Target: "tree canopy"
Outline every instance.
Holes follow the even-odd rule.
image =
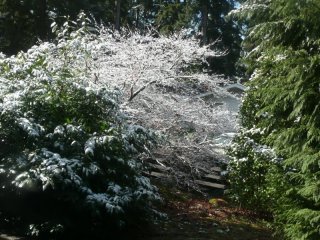
[[[249,88],[244,99],[241,111],[242,126],[247,129],[254,129],[259,130],[259,137],[251,135],[251,140],[262,146],[266,145],[272,148],[281,160],[277,165],[276,173],[269,170],[270,175],[266,188],[275,198],[270,198],[273,205],[272,211],[275,215],[277,226],[289,239],[320,239],[320,192],[320,171],[319,167],[320,125],[319,117],[320,83],[319,77],[320,69],[320,50],[319,26],[320,2],[315,0],[288,1],[282,0],[266,1],[251,0],[244,1],[240,8],[231,13],[246,24],[247,31],[243,46],[245,53],[243,61],[250,79],[248,83]],[[231,155],[236,156],[236,151],[240,148],[236,148]],[[245,154],[244,159],[249,159],[249,155]],[[239,162],[239,157],[234,160]]]

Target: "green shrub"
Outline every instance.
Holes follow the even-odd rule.
[[[147,177],[141,176],[141,166],[135,157],[147,147],[152,147],[156,140],[156,135],[140,126],[128,125],[119,108],[120,91],[97,86],[91,82],[88,76],[92,75],[88,66],[92,58],[91,47],[95,36],[85,32],[85,23],[84,27],[60,37],[56,44],[46,42],[34,47],[27,52],[8,58],[1,56],[0,63],[0,184],[0,212],[2,217],[22,224],[20,230],[31,235],[46,238],[50,235],[55,236],[69,236],[89,234],[91,238],[104,236],[112,231],[135,226],[149,219],[154,213],[152,203],[161,199]]]
[[[241,206],[261,213],[265,213],[269,212],[274,204],[274,197],[272,194],[272,189],[269,184],[268,179],[273,173],[277,166],[278,159],[272,149],[258,144],[257,140],[262,137],[259,129],[253,130],[248,130],[242,129],[233,140],[227,151],[229,158],[227,179],[229,184],[229,188],[227,192],[229,198]]]

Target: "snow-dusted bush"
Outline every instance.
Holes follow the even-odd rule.
[[[257,142],[261,137],[261,129],[252,129],[250,130],[242,129],[234,138],[227,151],[229,156],[228,171],[227,178],[230,185],[227,194],[233,201],[243,207],[251,209],[260,212],[265,213],[271,210],[274,204],[275,195],[273,195],[273,189],[271,184],[270,186],[270,180],[275,181],[277,179],[272,179],[276,169],[280,160],[272,149],[267,146],[261,145]]]
[[[0,62],[0,211],[2,216],[27,225],[29,233],[37,236],[56,235],[61,233],[78,234],[90,232],[92,237],[106,232],[135,224],[147,219],[153,211],[151,203],[160,199],[156,191],[146,177],[141,176],[141,165],[135,159],[138,154],[149,149],[155,142],[156,138],[155,134],[140,126],[126,123],[125,117],[119,108],[120,90],[104,85],[96,85],[91,65],[97,47],[96,43],[98,36],[88,32],[85,16],[80,15],[79,23],[74,24],[81,26],[73,31],[70,23],[66,22],[62,29],[55,29],[58,35],[56,43],[43,43],[32,48],[27,52],[10,57],[1,56]]]

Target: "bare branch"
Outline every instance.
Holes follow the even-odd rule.
[[[134,93],[133,92],[133,86],[131,89],[131,95],[129,99],[128,100],[128,101],[132,101],[138,94],[144,90],[147,86],[152,84],[156,82],[156,80],[155,80],[153,81],[152,81],[148,83],[142,87]]]

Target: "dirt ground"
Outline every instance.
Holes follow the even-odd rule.
[[[276,240],[272,235],[272,231],[268,227],[268,222],[252,212],[234,207],[221,197],[204,197],[200,195],[184,192],[180,190],[160,187],[160,191],[164,199],[164,205],[159,209],[167,214],[167,218],[159,221],[153,228],[149,235],[144,237],[144,239],[153,240],[240,240]]]

